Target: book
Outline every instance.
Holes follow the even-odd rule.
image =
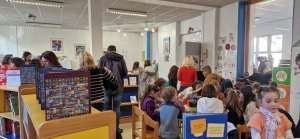
[[[130,85],[137,85],[137,82],[136,77],[129,77]]]
[[[23,118],[23,123],[26,133],[28,133],[28,113],[25,103],[24,105],[24,101],[22,101],[22,105],[23,115],[22,114]]]
[[[20,76],[21,84],[35,84],[36,82],[35,78],[36,76],[36,67],[37,69],[38,65],[20,65]]]
[[[7,79],[7,86],[19,86],[21,85],[20,74],[20,70],[7,70],[6,74],[7,78],[6,81]]]
[[[64,118],[87,114],[91,113],[91,103],[90,80],[90,72],[81,72],[75,71],[77,72],[54,73],[48,73],[44,75],[45,91],[45,101],[46,105],[45,110],[45,117],[47,121]]]
[[[9,119],[5,119],[6,125],[6,132],[7,134],[11,134],[12,132],[12,125],[13,121]]]
[[[7,65],[0,65],[0,85],[6,85],[7,82],[6,79],[7,78],[6,75],[7,70],[9,70],[9,66]]]
[[[128,79],[124,79],[124,86],[129,86]]]
[[[14,121],[12,125],[12,132],[14,137],[19,137],[20,135],[20,127],[19,122]]]
[[[4,91],[4,100],[5,112],[11,112],[11,108],[9,98],[11,92],[7,91]]]
[[[60,68],[43,68],[45,69],[41,69],[39,72],[39,87],[38,85],[39,91],[38,93],[39,97],[39,102],[41,105],[41,110],[45,110],[45,104],[46,106],[45,99],[45,87],[44,76],[46,73],[55,72],[72,72],[72,70]]]
[[[183,116],[183,138],[190,139],[208,139],[206,138],[222,139],[227,138],[227,114],[219,113],[184,113]]]
[[[18,96],[13,94],[11,94],[9,100],[10,100],[11,110],[14,116],[15,115],[19,115],[18,99]]]
[[[136,96],[130,96],[131,103],[136,103],[137,101]]]
[[[0,135],[5,136],[6,134],[6,127],[5,118],[4,117],[0,117]]]

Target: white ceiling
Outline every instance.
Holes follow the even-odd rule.
[[[145,0],[102,0],[102,13],[102,17],[104,30],[117,30],[118,24],[122,30],[133,31],[139,31],[144,29],[146,25],[151,28],[156,28],[163,25],[178,21],[182,21],[199,16],[210,8],[221,7],[239,0],[171,0],[173,1],[153,0],[149,1]],[[59,8],[39,6],[21,4],[6,2],[6,0],[0,0],[0,25],[26,26],[26,21],[29,21],[28,17],[29,13],[33,14],[37,16],[35,22],[39,22],[61,24],[61,28],[70,29],[88,29],[88,13],[87,0],[52,0],[55,1],[64,2],[64,8]],[[111,14],[106,12],[107,8],[112,8],[144,12],[148,13],[148,17],[139,17],[124,15]],[[36,0],[22,0],[25,1],[38,1]],[[186,8],[189,6],[194,8]],[[197,7],[192,7],[196,5]]]
[[[256,21],[255,24],[258,25],[268,23],[293,17],[293,1],[295,0],[273,0],[270,2],[264,2],[256,4],[254,6],[255,11],[252,11],[255,13],[255,17],[260,17],[260,20]]]

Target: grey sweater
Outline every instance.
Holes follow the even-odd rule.
[[[158,121],[160,124],[159,130],[159,134],[161,138],[171,139],[175,139],[179,137],[178,128],[178,119],[182,119],[182,112],[180,107],[174,104],[174,102],[167,102],[165,103],[164,103],[160,106],[158,114]]]

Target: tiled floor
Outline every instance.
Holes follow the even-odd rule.
[[[132,123],[126,123],[124,124],[120,124],[120,128],[123,129],[123,134],[122,132],[123,139],[132,139]],[[139,122],[138,124],[137,122],[137,127],[141,127],[141,122]]]

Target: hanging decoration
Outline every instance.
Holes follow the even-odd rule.
[[[189,28],[188,33],[190,33],[194,31],[194,28],[190,27]]]
[[[29,13],[29,16],[28,17],[30,22],[35,21],[36,17],[34,14]]]

